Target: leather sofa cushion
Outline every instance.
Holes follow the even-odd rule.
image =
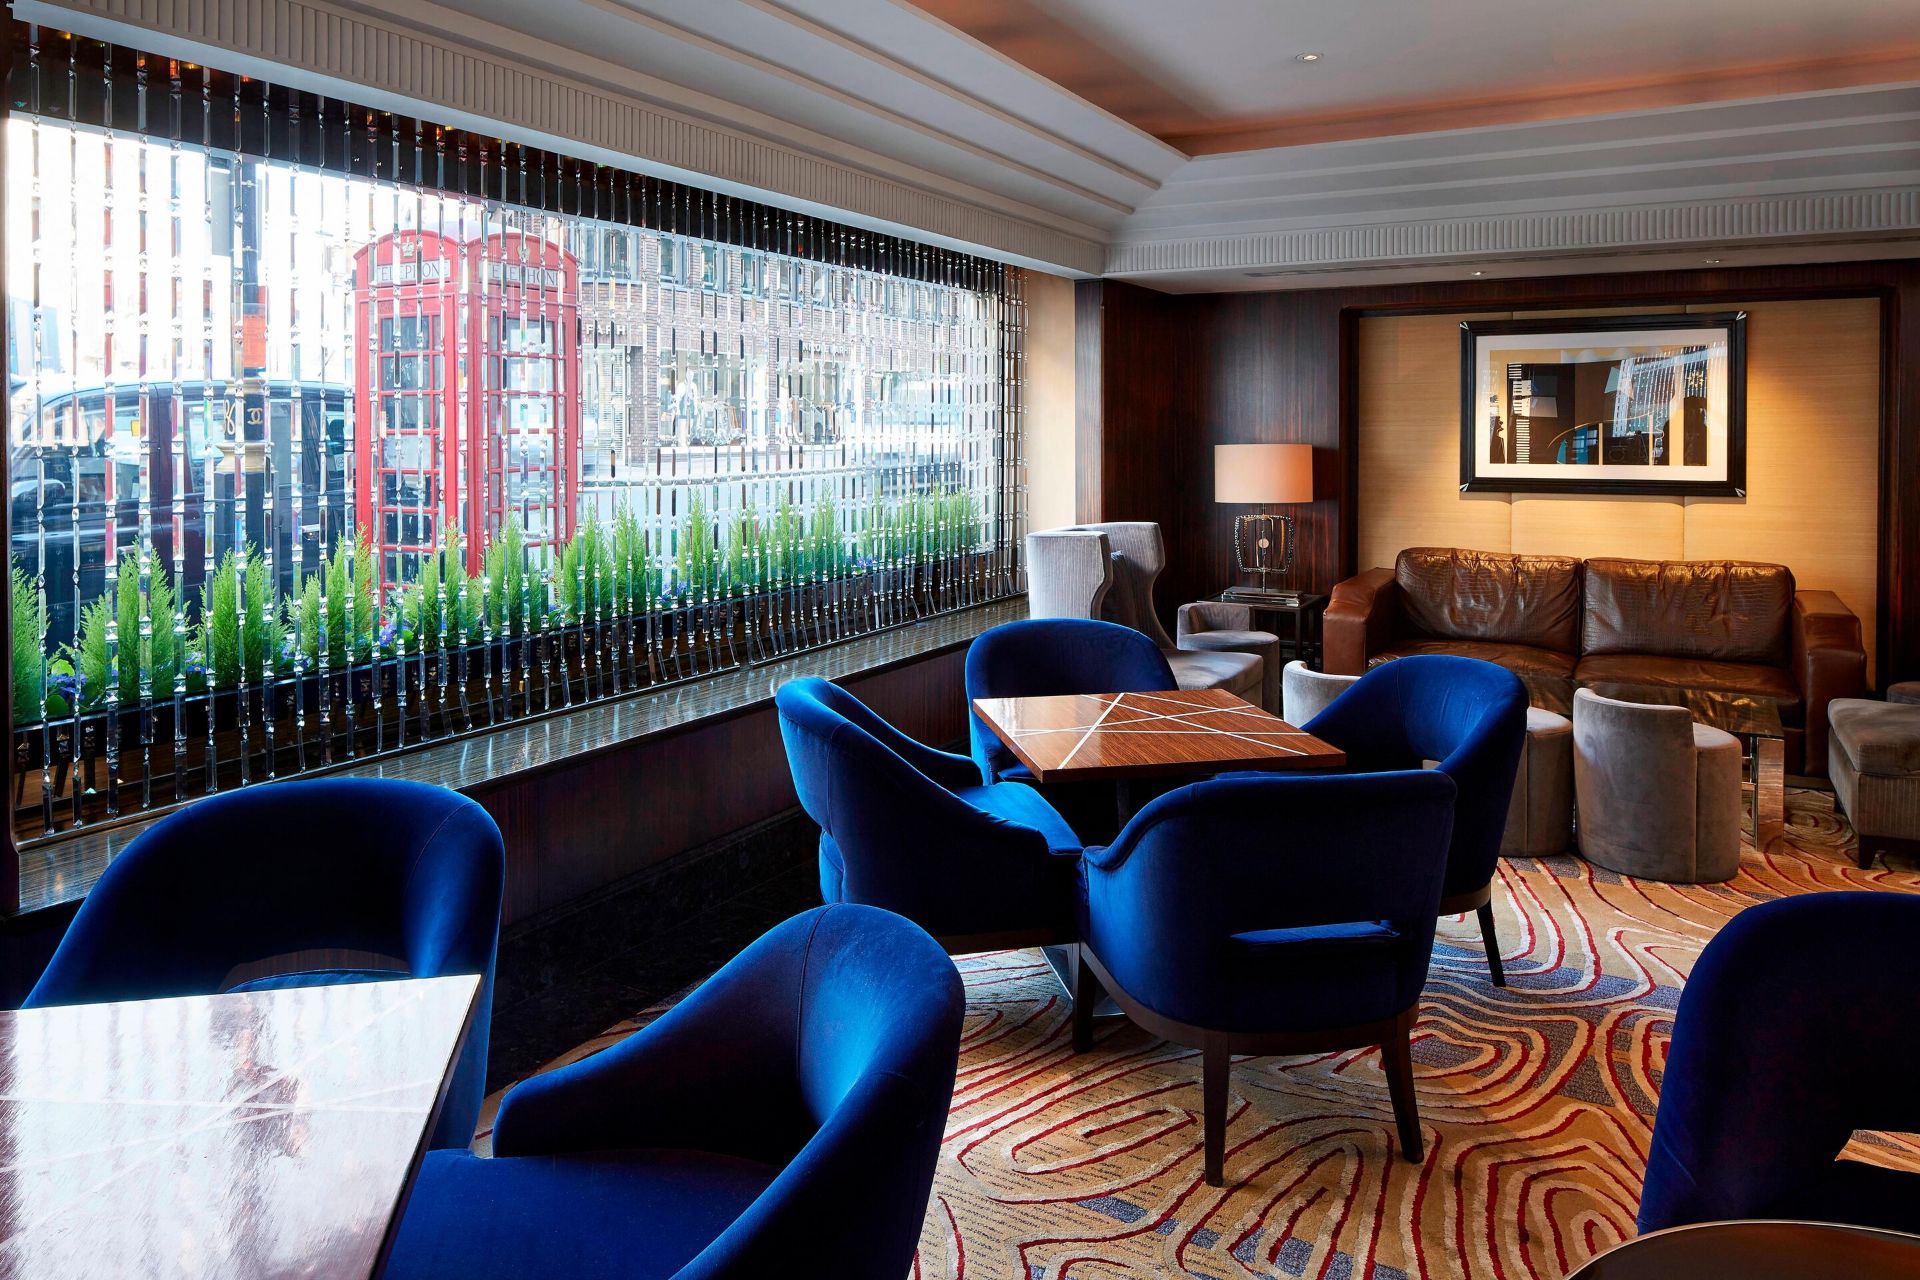
[[[1789,622],[1795,588],[1791,572],[1782,566],[1731,561],[1672,562],[1592,558],[1586,562],[1580,650],[1583,655],[1653,654],[1726,663],[1787,665]]]
[[[1497,642],[1574,653],[1578,646],[1581,596],[1581,562],[1569,557],[1496,553],[1454,548],[1408,548],[1397,556],[1394,578],[1401,591],[1401,615],[1406,633],[1423,637]]]
[[[1830,727],[1833,739],[1857,773],[1885,777],[1898,777],[1920,774],[1920,706],[1855,699],[1836,699],[1829,704]]]
[[[1535,674],[1571,678],[1577,662],[1570,654],[1518,644],[1489,641],[1424,639],[1401,641],[1376,655],[1373,664],[1393,658],[1429,654],[1445,654],[1473,658],[1493,662],[1521,675]]]
[[[1620,683],[1754,695],[1776,700],[1783,726],[1801,726],[1804,720],[1804,705],[1800,690],[1785,670],[1772,666],[1643,654],[1612,654],[1582,657],[1575,670],[1575,678],[1582,684]],[[1604,687],[1595,691],[1606,695]]]
[[[1572,655],[1530,646],[1489,641],[1416,639],[1400,641],[1370,659],[1370,666],[1395,658],[1419,654],[1446,654],[1479,659],[1501,665],[1519,676],[1527,688],[1531,705],[1563,715],[1571,712],[1572,678],[1576,660]]]

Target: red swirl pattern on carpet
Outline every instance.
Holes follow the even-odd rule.
[[[926,1280],[1103,1280],[1118,1276],[1311,1277],[1317,1280],[1398,1280],[1402,1277],[1559,1277],[1631,1233],[1673,1014],[1690,966],[1711,934],[1746,905],[1789,894],[1848,888],[1920,891],[1912,864],[1856,870],[1850,833],[1824,793],[1793,792],[1786,835],[1764,853],[1746,848],[1738,876],[1723,885],[1691,886],[1631,881],[1572,856],[1506,862],[1495,894],[1510,986],[1492,988],[1474,920],[1443,920],[1414,1042],[1416,1084],[1428,1152],[1420,1166],[1400,1160],[1377,1051],[1238,1060],[1233,1069],[1225,1189],[1201,1181],[1199,1057],[1116,1019],[1101,1025],[1095,1050],[1077,1057],[1069,1049],[1066,997],[1037,952],[990,953],[960,960],[970,999],[955,1099],[915,1273]]]
[[[1719,886],[1636,882],[1570,856],[1505,862],[1494,897],[1510,986],[1491,987],[1475,920],[1443,918],[1412,1051],[1427,1154],[1419,1166],[1400,1160],[1377,1051],[1235,1061],[1224,1189],[1202,1182],[1199,1057],[1118,1020],[1102,1023],[1092,1052],[1071,1053],[1066,996],[1037,952],[1002,952],[960,958],[969,1000],[954,1102],[913,1276],[918,1280],[1115,1280],[1120,1277],[1306,1277],[1315,1280],[1554,1280],[1631,1234],[1666,1050],[1681,987],[1706,940],[1743,907],[1790,894],[1845,889],[1920,892],[1913,860],[1856,870],[1852,834],[1825,792],[1789,791],[1787,832],[1764,853],[1745,847],[1738,876]],[[1920,1142],[1871,1134],[1848,1148],[1856,1157],[1920,1170]],[[548,1070],[617,1044],[669,1006],[655,1006],[548,1064]],[[476,1149],[486,1155],[498,1093],[489,1099]]]

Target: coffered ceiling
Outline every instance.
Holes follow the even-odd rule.
[[[1074,275],[1117,275],[1169,290],[1279,288],[1396,279],[1612,270],[1722,259],[1728,263],[1920,254],[1920,32],[1909,0],[1181,0],[492,0],[14,0],[19,17],[185,54],[547,145]]]

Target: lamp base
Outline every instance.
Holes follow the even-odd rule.
[[[1257,587],[1234,585],[1222,592],[1221,598],[1225,601],[1293,607],[1299,607],[1303,593],[1297,590],[1280,590]]]

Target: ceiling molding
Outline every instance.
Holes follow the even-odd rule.
[[[1532,254],[1559,255],[1606,249],[1753,244],[1771,241],[1913,233],[1920,228],[1920,185],[1894,189],[1683,202],[1585,211],[1557,210],[1318,228],[1284,232],[1210,236],[1114,245],[1109,253],[1104,274],[1124,277],[1226,272],[1240,274],[1344,265],[1387,265],[1420,261],[1455,263]]]
[[[17,0],[15,16],[152,48],[155,53],[196,57],[385,108],[423,109],[451,124],[479,128],[592,159],[722,186],[812,212],[829,211],[873,226],[1069,275],[1097,273],[1103,260],[1100,229],[982,188],[969,189],[937,173],[772,120],[759,120],[728,103],[568,51],[519,38],[512,57],[318,0]],[[476,34],[475,23],[449,20],[440,29]],[[691,102],[695,110],[667,108],[659,98]],[[422,5],[389,5],[389,14]]]
[[[1273,280],[1338,267],[1432,262],[1441,273],[1467,262],[1720,244],[1726,245],[1920,237],[1920,86],[1893,85],[1639,111],[1579,119],[1345,141],[1194,158],[1137,209],[1112,238],[1105,271],[1170,288],[1235,287],[1252,272]]]

